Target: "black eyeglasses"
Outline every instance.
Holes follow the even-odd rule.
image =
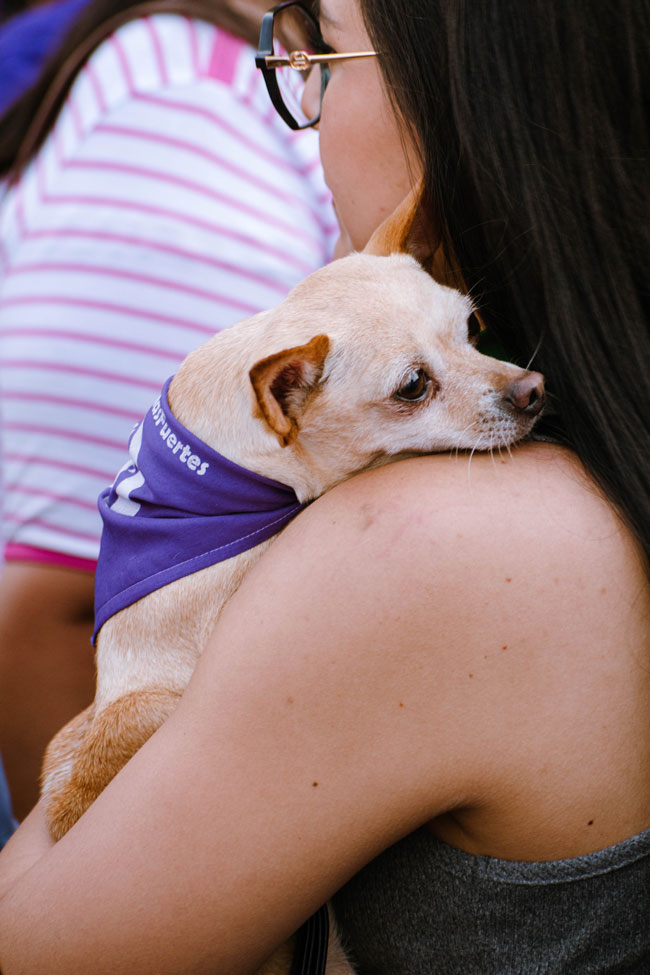
[[[377,56],[377,52],[371,51],[338,54],[331,52],[321,36],[319,24],[299,0],[287,0],[276,5],[264,15],[261,24],[258,50],[255,61],[256,65],[262,72],[271,101],[279,114],[292,130],[304,129],[319,123],[323,96],[330,78],[329,62]],[[302,101],[305,85],[313,69],[320,73],[319,84],[313,89],[320,92],[317,113],[310,118],[303,109]]]

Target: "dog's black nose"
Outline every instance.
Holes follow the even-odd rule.
[[[539,372],[528,372],[523,378],[514,382],[505,390],[504,397],[505,401],[513,406],[517,410],[531,416],[535,416],[541,412],[545,401],[544,378]]]

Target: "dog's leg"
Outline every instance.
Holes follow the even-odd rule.
[[[68,785],[78,751],[90,725],[94,714],[94,703],[69,721],[54,737],[49,743],[45,752],[41,774],[41,795],[49,809],[53,797]]]
[[[53,740],[47,751],[43,775],[43,793],[47,802],[49,828],[57,841],[71,828],[119,771],[175,709],[181,694],[161,687],[156,687],[128,694],[110,703],[97,713],[92,706],[67,725]]]

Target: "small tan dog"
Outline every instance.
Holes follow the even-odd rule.
[[[455,449],[489,449],[507,446],[528,433],[542,408],[544,394],[542,376],[482,355],[475,348],[471,301],[456,291],[438,284],[408,254],[377,255],[408,246],[408,234],[399,228],[413,225],[411,204],[374,236],[366,253],[349,256],[319,270],[294,289],[283,303],[213,337],[185,359],[169,388],[169,408],[182,425],[212,448],[236,464],[292,487],[299,501],[310,501],[355,473],[414,454]],[[53,835],[58,839],[72,826],[119,770],[176,707],[223,606],[272,539],[163,586],[109,617],[99,631],[97,650],[97,692],[94,704],[62,729],[49,745],[43,769],[43,793]],[[292,950],[285,945],[261,970],[267,975],[288,972]],[[327,973],[352,973],[337,943],[331,942]]]

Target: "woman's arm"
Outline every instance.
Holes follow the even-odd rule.
[[[601,659],[591,637],[594,627],[608,643],[616,624],[614,607],[636,571],[631,545],[573,462],[553,447],[522,447],[508,463],[435,457],[400,464],[354,479],[321,499],[286,530],[248,577],[223,614],[178,710],[131,761],[65,838],[37,862],[0,902],[0,962],[4,975],[118,973],[252,972],[265,956],[368,860],[406,833],[447,811],[488,809],[514,781],[519,788],[522,766],[543,751],[547,762],[566,753],[567,721],[579,724],[590,708],[618,708],[611,681],[598,684],[585,673],[585,659]],[[612,595],[595,604],[591,568],[596,553],[608,562]],[[554,653],[559,635],[573,646],[572,658]],[[547,720],[553,707],[560,717],[556,724]]]
[[[43,808],[38,804],[22,823],[19,831],[13,835],[2,849],[2,859],[0,877],[0,900],[13,886],[54,844],[47,827]]]

